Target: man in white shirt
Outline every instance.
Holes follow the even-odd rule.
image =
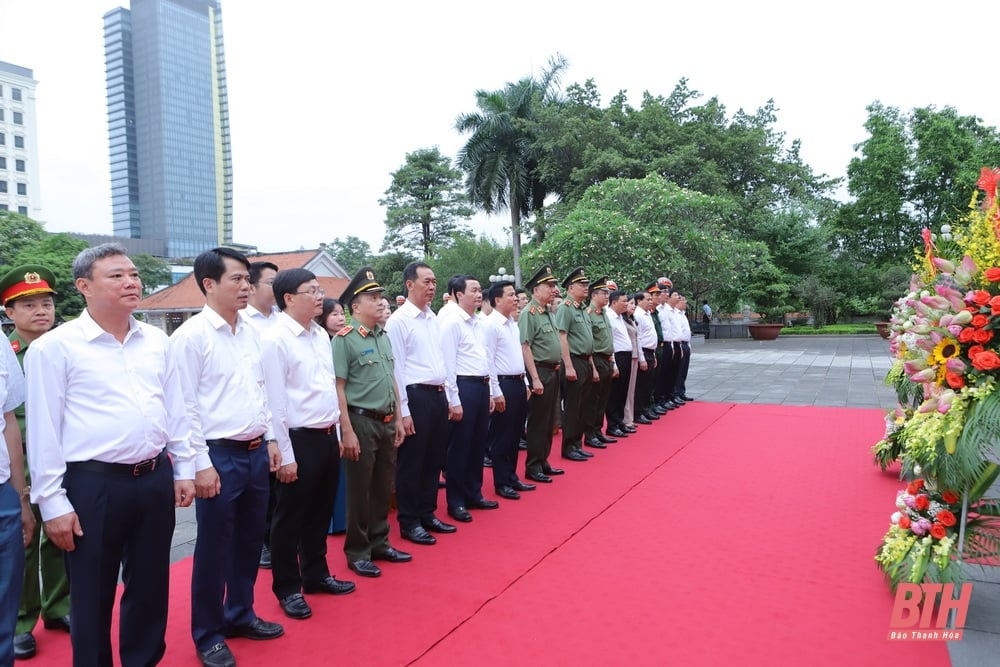
[[[491,285],[487,297],[492,306],[492,312],[484,320],[481,327],[482,339],[490,369],[491,389],[494,405],[487,436],[487,447],[491,455],[495,492],[501,497],[513,500],[520,499],[520,492],[535,490],[535,485],[522,482],[516,474],[518,447],[524,428],[529,392],[525,382],[525,368],[517,322],[514,316],[518,309],[518,302],[513,282],[503,281]]]
[[[246,307],[240,311],[240,315],[253,325],[259,335],[277,320],[278,311],[273,290],[273,283],[279,268],[272,262],[252,262],[250,266],[250,293]]]
[[[626,312],[628,305],[628,295],[623,291],[617,289],[609,293],[609,305],[607,309],[607,316],[611,327],[615,364],[619,374],[612,378],[612,385],[605,414],[607,421],[607,435],[618,438],[626,438],[629,434],[625,429],[624,409],[631,376],[633,349],[626,325],[622,316]]]
[[[24,402],[24,381],[22,372],[11,346],[0,340],[0,525],[0,664],[12,665],[14,661],[13,640],[24,573],[25,549],[34,532],[36,522],[29,503],[23,464],[23,453],[20,429],[13,411]]]
[[[154,665],[163,657],[168,609],[170,549],[175,523],[175,506],[189,506],[194,498],[194,457],[180,380],[165,333],[131,316],[143,296],[139,273],[121,245],[110,243],[82,250],[73,263],[74,283],[88,304],[80,317],[57,328],[33,342],[26,355],[28,459],[33,483],[31,498],[39,507],[48,536],[67,553],[72,623],[71,634],[75,665],[111,665],[111,618],[120,568],[124,584],[120,615],[119,657],[123,665]]]
[[[400,530],[403,538],[420,545],[434,545],[437,539],[427,531],[451,534],[457,530],[455,526],[441,521],[436,515],[439,477],[446,460],[446,449],[449,437],[449,420],[460,418],[460,410],[450,407],[445,392],[446,371],[441,346],[441,335],[436,316],[430,308],[436,289],[437,281],[432,269],[424,262],[413,262],[404,267],[403,278],[407,293],[406,301],[389,317],[385,327],[390,339],[395,360],[394,372],[400,393],[401,411],[406,438],[397,453],[396,489]]]
[[[635,414],[635,422],[641,424],[648,424],[660,417],[648,411],[652,388],[652,372],[657,366],[656,354],[657,342],[657,337],[651,314],[655,307],[654,299],[646,290],[635,294],[634,299],[636,306],[634,317],[637,326],[638,342],[642,356],[640,357],[634,397]]]
[[[690,344],[691,336],[691,329],[686,313],[687,303],[686,298],[678,293],[676,309],[679,329],[679,346],[680,350],[674,390],[674,401],[689,402],[695,400],[686,394],[686,379],[688,374],[691,352]]]
[[[448,515],[460,522],[469,522],[473,519],[468,509],[496,509],[500,505],[495,501],[485,499],[482,494],[483,472],[483,459],[486,452],[489,418],[492,408],[490,368],[480,334],[481,320],[475,314],[482,301],[482,292],[479,282],[471,276],[456,275],[449,280],[448,289],[452,297],[451,303],[438,314],[441,333],[441,350],[444,357],[446,372],[446,393],[451,410],[457,412],[457,418],[452,425],[446,457],[446,494]]]
[[[171,337],[171,351],[177,361],[192,431],[191,444],[195,451],[197,536],[192,574],[191,623],[193,642],[205,667],[229,667],[236,662],[224,638],[237,636],[263,640],[279,637],[285,632],[280,625],[262,620],[253,612],[254,592],[262,537],[258,529],[264,520],[269,493],[269,471],[276,471],[281,463],[276,441],[269,435],[270,416],[264,391],[259,338],[252,326],[238,314],[248,302],[250,262],[241,253],[227,248],[216,248],[198,255],[194,264],[195,279],[207,302],[202,311],[185,322]]]
[[[279,271],[272,286],[280,311],[277,321],[264,332],[261,340],[265,390],[271,414],[271,432],[277,440],[281,456],[271,533],[272,589],[287,616],[296,619],[310,618],[312,611],[301,593],[348,594],[356,588],[352,582],[339,581],[330,574],[327,562],[327,536],[338,486],[340,450],[336,428],[340,414],[329,334],[313,319],[322,312],[324,293],[312,272],[298,268]]]

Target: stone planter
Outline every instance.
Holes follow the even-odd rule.
[[[879,335],[884,339],[889,339],[890,335],[890,324],[887,322],[874,322],[875,326]]]
[[[748,331],[751,338],[755,340],[767,341],[776,339],[780,333],[784,325],[780,323],[766,323],[764,324],[752,324],[748,325]]]

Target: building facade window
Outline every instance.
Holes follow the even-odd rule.
[[[14,135],[14,144],[15,148],[24,148],[24,137],[19,135]]]
[[[8,205],[6,204],[0,204],[0,210],[4,211],[8,211],[9,209]]]
[[[5,180],[0,180],[0,193],[6,193],[8,192],[8,188],[7,181]]]
[[[27,188],[25,183],[17,183],[17,194],[20,195],[27,195]]]
[[[22,93],[21,89],[11,87],[11,96],[14,101],[22,101]]]
[[[18,172],[25,172],[25,161],[21,159],[15,159],[15,170]]]
[[[23,113],[15,111],[12,114],[12,120],[15,125],[23,125]]]
[[[18,209],[18,213],[22,215],[27,215],[28,211],[26,206],[19,206]]]
[[[3,108],[0,108],[0,121],[4,121],[4,117],[5,111]]]
[[[0,169],[2,169],[6,170],[7,168],[7,164],[6,157],[0,157]]]
[[[6,145],[6,140],[5,133],[0,132],[0,145]]]

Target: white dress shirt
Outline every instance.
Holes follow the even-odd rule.
[[[260,340],[252,325],[243,318],[237,316],[235,333],[228,323],[207,304],[200,313],[192,317],[179,327],[171,337],[171,354],[175,357],[182,383],[191,427],[191,443],[196,455],[195,466],[197,472],[213,466],[205,440],[226,438],[248,441],[265,434],[270,428],[270,416],[264,387]]]
[[[503,395],[499,385],[498,375],[521,375],[525,373],[524,359],[520,339],[518,324],[512,317],[505,317],[495,309],[482,321],[479,331],[490,369],[491,396],[497,398]]]
[[[121,343],[97,324],[85,309],[80,317],[49,332],[32,343],[25,356],[27,396],[26,424],[29,462],[32,481],[31,501],[38,504],[44,521],[74,511],[62,485],[67,463],[93,460],[131,465],[157,456],[165,449],[171,455],[175,480],[194,480],[194,452],[190,443],[190,429],[175,360],[170,353],[168,336],[156,327],[129,318],[129,331]]]
[[[442,308],[438,315],[438,322],[442,337],[441,347],[447,375],[445,386],[449,405],[458,408],[461,404],[456,378],[461,375],[468,376],[488,377],[490,373],[486,350],[477,331],[482,325],[481,319],[470,314],[457,305],[452,308]]]
[[[657,337],[654,323],[653,323],[651,314],[641,307],[637,307],[633,316],[636,323],[639,347],[646,349],[655,349],[657,346]]]
[[[0,374],[0,417],[0,460],[0,484],[8,481],[10,477],[10,463],[6,440],[3,434],[6,423],[3,414],[13,411],[24,402],[25,386],[22,372],[13,350],[6,340],[0,340]]]
[[[613,344],[613,350],[615,353],[622,352],[632,352],[633,348],[624,319],[616,312],[612,308],[607,308],[606,313],[612,330]]]
[[[265,389],[272,418],[271,433],[278,444],[283,466],[295,462],[289,432],[290,428],[327,428],[337,423],[340,416],[331,342],[328,334],[316,321],[311,321],[308,330],[286,313],[282,312],[275,323],[261,336],[261,351]]]
[[[252,325],[258,334],[260,335],[278,320],[277,316],[279,313],[274,310],[266,314],[258,310],[252,305],[248,304],[247,306],[239,311],[240,317]]]
[[[390,339],[395,360],[395,376],[400,391],[401,413],[404,418],[410,416],[406,386],[413,384],[445,385],[447,374],[443,355],[441,351],[441,336],[436,316],[428,305],[422,312],[408,299],[388,319],[385,328]]]
[[[685,311],[675,309],[676,315],[677,313],[678,340],[682,342],[690,342],[691,338],[691,332],[690,323],[686,315]]]
[[[657,307],[657,315],[660,320],[664,342],[675,342],[679,340],[680,331],[679,330],[674,308],[666,304],[663,304]]]

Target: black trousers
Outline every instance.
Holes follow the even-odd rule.
[[[254,610],[254,587],[257,577],[262,538],[258,529],[265,514],[269,495],[269,463],[266,445],[253,450],[221,446],[209,446],[209,455],[221,482],[221,491],[214,498],[196,498],[197,535],[191,580],[191,628],[195,647],[203,652],[225,639],[225,631],[228,627],[251,624],[256,618]]]
[[[679,357],[675,377],[674,392],[673,396],[679,396],[686,395],[686,379],[688,374],[691,351],[689,343],[683,341],[678,344],[680,348]]]
[[[637,374],[634,397],[634,412],[635,416],[645,413],[649,407],[653,387],[652,382],[654,378],[654,367],[656,356],[654,349],[642,348],[643,359],[647,362],[647,370],[643,371],[640,366],[637,370]]]
[[[277,485],[271,535],[272,571],[272,589],[278,600],[301,591],[304,583],[320,583],[330,574],[326,559],[327,549],[327,537],[339,482],[339,447],[335,429],[328,433],[315,431],[295,430],[290,435],[297,466],[298,480]]]
[[[482,498],[483,470],[483,459],[486,452],[489,421],[490,385],[481,381],[457,379],[457,383],[463,412],[462,420],[450,423],[450,435],[446,458],[446,495],[449,508],[462,506]]]
[[[612,378],[610,392],[605,412],[608,428],[621,428],[624,424],[624,413],[631,376],[632,355],[630,351],[615,352],[615,362],[619,371],[619,377]]]
[[[551,468],[548,459],[551,450],[556,411],[560,400],[560,392],[559,387],[560,371],[537,366],[537,372],[544,391],[540,394],[532,394],[528,400],[526,433],[527,437],[527,448],[526,473],[543,473]]]
[[[518,445],[523,429],[527,406],[527,395],[524,379],[507,378],[498,380],[506,405],[504,413],[495,411],[491,416],[487,439],[487,443],[493,463],[492,471],[495,487],[516,484],[519,480],[515,472],[518,454]]]
[[[70,580],[71,634],[74,667],[111,667],[113,663],[111,640],[111,623],[120,567],[125,589],[120,604],[119,654],[122,667],[143,667],[157,664],[164,656],[169,591],[170,546],[175,525],[173,467],[165,456],[153,471],[138,477],[118,472],[100,472],[67,467],[63,485],[79,519],[84,535],[75,538],[75,550],[66,553],[67,572]]]
[[[396,486],[399,525],[402,530],[410,530],[420,525],[422,520],[430,519],[437,509],[438,483],[441,471],[445,464],[447,445],[449,438],[448,403],[444,392],[430,390],[418,385],[407,387],[408,402],[415,433],[408,436],[397,451]]]

